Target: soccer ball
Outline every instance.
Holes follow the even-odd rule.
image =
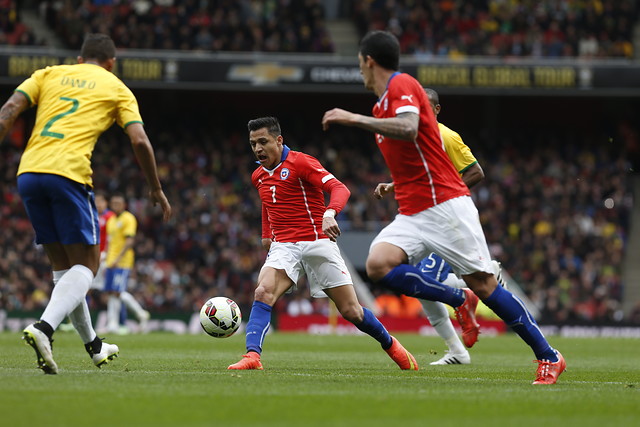
[[[204,331],[211,336],[218,338],[225,338],[234,334],[240,326],[242,317],[241,312],[236,302],[229,298],[225,297],[215,297],[208,300],[202,307],[200,313],[200,323]]]

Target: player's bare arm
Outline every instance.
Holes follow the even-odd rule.
[[[463,182],[467,185],[467,187],[471,188],[483,180],[485,176],[482,168],[479,163],[475,163],[462,173],[462,178]]]
[[[168,221],[171,216],[171,207],[162,189],[157,170],[154,151],[141,123],[134,123],[127,126],[126,131],[130,139],[134,153],[143,172],[150,188],[149,197],[154,206],[159,204],[163,212],[163,220]]]
[[[323,130],[327,130],[330,124],[341,124],[347,126],[354,126],[392,138],[401,140],[414,141],[418,134],[419,120],[419,115],[414,113],[402,113],[392,118],[376,118],[350,112],[339,108],[336,108],[325,112],[322,121]]]
[[[17,117],[25,110],[29,107],[29,101],[21,92],[14,92],[10,98],[5,103],[0,110],[0,142],[2,142],[13,125]]]
[[[272,243],[272,239],[268,238],[263,238],[261,242],[263,247],[266,251],[269,251]]]

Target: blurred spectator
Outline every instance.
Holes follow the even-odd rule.
[[[571,56],[590,57],[610,57],[633,58],[633,30],[638,21],[639,8],[635,0],[546,0],[530,2],[495,0],[431,1],[425,0],[399,1],[355,0],[351,14],[362,35],[372,29],[385,29],[398,35],[403,53],[425,56],[446,56],[451,57],[485,55],[496,56],[565,57]]]
[[[309,299],[304,295],[298,291],[294,293],[294,296],[290,300],[287,305],[287,314],[291,316],[309,315],[313,314],[314,310],[313,306]]]
[[[421,318],[425,317],[422,305],[417,299],[403,295],[399,296],[389,291],[383,290],[377,290],[375,301],[376,305],[379,310],[379,316],[386,316],[410,319]]]
[[[166,0],[108,1],[67,0],[63,1],[49,0],[46,7],[49,24],[71,48],[79,48],[85,33],[93,32],[108,33],[119,48],[219,51],[311,52],[333,52],[334,48],[324,21],[325,11],[321,0],[271,0],[263,1],[241,0],[212,0],[204,1],[194,0],[176,1]]]
[[[0,45],[45,45],[45,41],[37,39],[33,31],[24,24],[21,19],[17,0],[0,0]]]

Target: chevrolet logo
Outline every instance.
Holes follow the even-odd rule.
[[[232,81],[248,81],[255,85],[277,84],[281,81],[289,81],[294,82],[302,80],[303,76],[303,71],[300,67],[286,66],[282,66],[276,63],[260,63],[251,65],[233,65],[228,72],[228,79]]]

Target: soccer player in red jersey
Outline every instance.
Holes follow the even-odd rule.
[[[399,206],[399,213],[391,224],[381,231],[372,243],[366,265],[367,273],[372,280],[404,294],[424,299],[444,302],[454,307],[463,329],[463,341],[473,344],[479,330],[473,314],[478,297],[513,329],[533,350],[538,362],[538,370],[534,384],[554,384],[567,366],[561,354],[551,347],[523,303],[506,289],[498,285],[491,266],[491,259],[477,211],[469,192],[444,150],[435,117],[426,94],[418,81],[410,75],[399,72],[399,42],[393,34],[382,31],[372,31],[362,39],[359,51],[359,64],[365,87],[377,95],[378,99],[373,109],[373,118],[337,108],[325,112],[321,123],[326,131],[332,123],[359,127],[375,133],[375,140],[385,159],[395,185],[395,197]],[[455,289],[427,278],[413,264],[425,257],[431,251],[442,256],[463,278],[470,290]]]
[[[246,331],[246,344],[247,352],[240,361],[227,367],[232,370],[263,369],[260,358],[264,339],[270,325],[272,307],[285,292],[295,287],[299,278],[306,273],[312,297],[329,297],[334,301],[339,312],[359,329],[376,339],[391,358],[404,370],[418,370],[418,366],[413,356],[393,337],[387,331],[371,311],[361,306],[357,299],[350,275],[336,243],[341,231],[334,217],[345,205],[350,195],[348,188],[331,174],[312,156],[291,150],[285,145],[278,120],[273,117],[264,117],[249,121],[248,125],[250,145],[260,165],[252,175],[252,182],[257,189],[262,203],[262,244],[269,253],[259,275],[252,308]],[[329,205],[325,207],[324,191],[330,195]]]
[[[106,259],[107,238],[106,231],[106,223],[115,213],[108,209],[108,202],[106,197],[103,193],[97,192],[95,194],[95,202],[98,214],[99,231],[100,239],[99,247],[100,253],[100,265],[90,289],[102,290],[104,286],[104,269],[105,271],[104,263]]]

